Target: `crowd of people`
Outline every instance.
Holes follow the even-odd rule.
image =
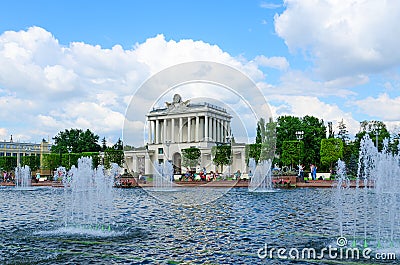
[[[204,181],[206,182],[220,180],[225,180],[227,175],[221,174],[217,171],[213,171],[207,172],[206,168],[204,166],[200,171],[199,173],[187,170],[185,174],[182,174],[181,179],[180,177],[179,181]],[[232,175],[232,178],[236,180],[240,180],[242,175],[239,169]]]

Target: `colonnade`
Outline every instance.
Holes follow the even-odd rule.
[[[195,115],[197,116],[177,117],[174,118],[170,117],[158,117],[148,120],[148,142],[154,144],[164,143],[169,140],[172,143],[206,142],[208,141],[226,143],[230,130],[230,119],[228,118],[205,115],[201,116]]]

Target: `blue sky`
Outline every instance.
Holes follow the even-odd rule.
[[[8,109],[0,115],[0,139],[9,139],[10,134],[22,141],[39,141],[69,127],[87,127],[112,142],[120,137],[124,112],[129,102],[129,98],[138,86],[153,74],[177,63],[189,61],[211,59],[237,67],[255,81],[266,97],[274,115],[313,115],[335,124],[343,118],[351,133],[358,132],[358,121],[375,119],[384,121],[394,133],[399,132],[400,110],[399,76],[400,54],[398,50],[400,42],[397,20],[400,9],[400,4],[393,2],[368,2],[359,0],[341,1],[337,0],[317,1],[306,0],[268,1],[239,0],[235,1],[17,1],[2,2],[0,21],[0,80],[0,103]],[[142,125],[139,120],[135,128]]]

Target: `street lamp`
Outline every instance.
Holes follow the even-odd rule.
[[[304,134],[304,131],[297,131],[295,132],[296,136],[296,137],[298,141],[298,161],[299,175],[300,173],[300,142],[303,138]]]
[[[67,146],[67,150],[69,155],[68,154],[69,162],[69,168],[71,168],[70,163],[70,154],[72,150],[72,146]]]

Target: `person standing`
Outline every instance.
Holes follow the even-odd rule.
[[[312,179],[315,180],[316,180],[316,176],[317,168],[314,164],[312,164],[311,169]]]
[[[299,164],[299,177],[301,182],[304,182],[304,166],[303,164]]]

